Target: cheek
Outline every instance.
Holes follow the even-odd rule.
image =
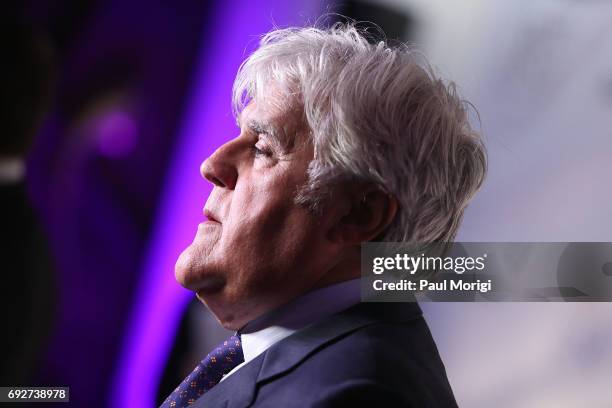
[[[246,180],[238,185],[231,200],[228,232],[240,235],[243,239],[251,237],[253,244],[261,244],[277,235],[285,229],[290,221],[291,213],[298,210],[293,201],[296,184],[285,177],[272,175],[258,176],[252,176],[250,182]]]
[[[237,186],[231,201],[230,213],[224,226],[222,241],[223,252],[241,264],[239,270],[244,280],[252,280],[262,275],[282,275],[294,262],[301,249],[304,242],[308,240],[313,231],[313,221],[306,211],[294,204],[293,199],[296,183],[288,184],[282,180],[259,180],[259,183],[246,186]]]

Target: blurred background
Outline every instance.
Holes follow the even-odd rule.
[[[612,241],[612,2],[592,0],[542,0],[536,1],[468,0],[461,2],[439,0],[283,1],[209,1],[24,1],[4,8],[2,30],[4,123],[0,146],[0,186],[2,209],[2,318],[6,354],[2,360],[1,385],[71,386],[71,407],[155,407],[226,334],[193,296],[174,282],[173,267],[178,254],[193,239],[210,186],[199,175],[199,164],[219,145],[238,134],[230,109],[231,84],[240,63],[256,46],[259,36],[272,28],[311,23],[324,13],[333,12],[378,24],[390,38],[418,43],[443,77],[456,81],[463,96],[476,105],[489,154],[490,169],[486,184],[467,210],[457,241]],[[442,356],[460,407],[612,407],[612,303],[430,303],[422,305]]]

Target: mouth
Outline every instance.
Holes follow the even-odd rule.
[[[211,222],[221,224],[221,223],[218,219],[214,214],[213,212],[207,209],[204,209],[204,215],[207,219],[207,222]]]

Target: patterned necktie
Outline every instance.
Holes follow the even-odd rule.
[[[159,408],[180,408],[187,407],[192,404],[201,396],[215,385],[220,382],[223,376],[244,361],[241,341],[239,335],[234,335],[227,339],[206,356],[187,378],[170,394]]]

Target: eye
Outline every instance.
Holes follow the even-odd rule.
[[[259,142],[251,147],[254,152],[255,156],[259,156],[270,157],[272,156],[272,151],[267,147],[259,144]]]

